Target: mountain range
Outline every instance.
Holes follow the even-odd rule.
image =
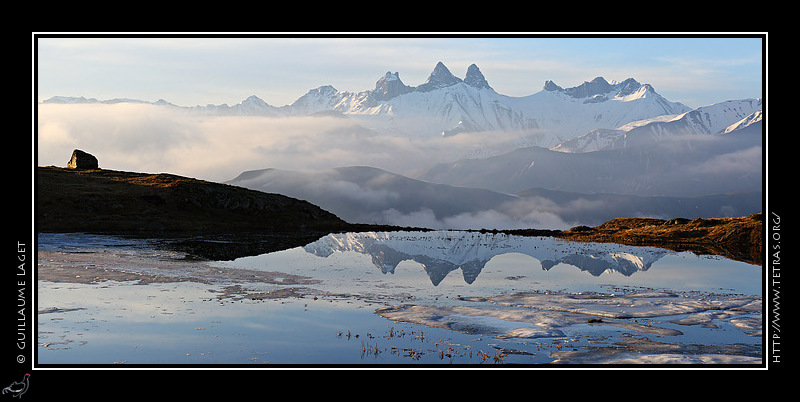
[[[328,257],[336,253],[355,252],[370,256],[373,263],[383,273],[394,273],[399,263],[409,260],[421,264],[435,287],[451,272],[460,269],[465,283],[473,283],[487,263],[496,256],[511,253],[525,254],[539,261],[543,270],[548,270],[561,263],[572,265],[596,277],[614,272],[626,276],[648,270],[652,264],[671,252],[658,248],[596,244],[591,251],[574,249],[569,241],[545,237],[533,241],[529,238],[502,234],[467,232],[434,231],[430,232],[375,232],[330,234],[302,247],[306,252],[321,257]]]
[[[631,78],[611,83],[600,77],[568,89],[547,80],[540,92],[517,98],[496,93],[475,63],[469,66],[463,79],[454,76],[441,61],[434,68],[426,82],[414,87],[403,83],[398,72],[388,72],[378,79],[374,89],[357,92],[340,92],[328,84],[311,90],[287,106],[273,106],[253,95],[236,105],[177,106],[163,100],[151,103],[207,115],[284,117],[325,115],[351,119],[379,137],[424,142],[470,135],[484,137],[485,145],[450,161],[415,167],[414,172],[394,173],[368,166],[346,166],[318,171],[300,171],[267,166],[246,172],[226,183],[307,200],[351,222],[453,228],[491,228],[490,221],[498,228],[536,227],[562,229],[578,224],[594,225],[617,216],[684,217],[716,217],[748,215],[762,210],[763,103],[760,98],[729,100],[695,109],[665,99],[648,84],[642,84]],[[127,99],[102,100],[54,96],[43,103],[95,103],[146,102]],[[505,133],[503,142],[493,139],[498,132]]]
[[[475,64],[470,65],[463,80],[453,75],[443,63],[438,62],[426,82],[415,87],[403,83],[398,72],[388,72],[378,79],[374,89],[357,92],[340,92],[328,84],[310,90],[291,104],[279,107],[271,105],[254,95],[233,106],[225,104],[187,107],[191,110],[212,115],[301,116],[337,113],[356,120],[366,127],[381,133],[394,133],[410,136],[453,135],[461,132],[514,131],[533,136],[536,142],[528,144],[549,147],[599,127],[615,128],[630,122],[665,115],[673,115],[687,112],[691,109],[677,102],[670,102],[662,97],[648,84],[641,84],[631,78],[613,84],[600,77],[572,88],[563,89],[551,81],[546,82],[542,91],[528,96],[514,97],[499,94],[493,89]],[[115,99],[102,101],[92,98],[57,96],[42,103],[120,103],[124,102],[151,103],[145,101],[129,99]],[[151,104],[179,107],[161,99]]]

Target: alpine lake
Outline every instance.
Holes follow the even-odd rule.
[[[529,367],[690,366],[759,367],[763,358],[763,267],[714,256],[605,243],[571,242],[549,237],[526,237],[495,233],[451,231],[409,232],[333,233],[302,246],[232,259],[197,259],[154,240],[72,233],[37,233],[37,335],[36,364],[42,367],[124,366],[167,367],[439,367]]]

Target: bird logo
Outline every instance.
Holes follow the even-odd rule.
[[[9,385],[2,389],[2,394],[8,394],[6,393],[14,394],[11,396],[17,397],[21,397],[27,390],[29,386],[29,380],[30,374],[26,373],[21,381],[15,381]]]

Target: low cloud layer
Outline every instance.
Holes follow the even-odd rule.
[[[576,225],[564,221],[561,217],[552,212],[529,209],[523,216],[519,217],[493,209],[465,213],[437,218],[433,210],[424,208],[417,211],[403,214],[395,209],[388,209],[383,211],[376,217],[375,222],[402,226],[421,227],[436,229],[466,230],[471,229],[527,229],[531,228],[564,230]]]
[[[664,213],[663,217],[740,216],[760,211],[760,195],[697,203],[680,202],[692,213],[671,209],[675,202],[656,199],[644,200],[603,198],[599,194],[565,198],[564,194],[528,194],[522,198],[488,192],[476,194],[455,186],[443,187],[386,174],[368,173],[370,169],[350,169],[348,175],[321,172],[345,166],[371,166],[390,172],[411,176],[440,162],[451,162],[464,157],[484,157],[508,151],[536,139],[532,133],[463,133],[450,137],[420,137],[398,134],[393,136],[377,134],[351,118],[331,116],[297,117],[209,116],[185,110],[141,104],[99,104],[67,105],[43,104],[38,106],[37,133],[37,165],[66,166],[73,149],[81,149],[95,155],[104,169],[157,173],[164,172],[218,182],[231,181],[243,172],[270,168],[296,172],[314,172],[302,176],[298,173],[282,174],[264,182],[251,183],[257,190],[278,192],[309,200],[350,221],[452,229],[568,228],[580,224],[594,225],[618,216],[653,216]],[[751,147],[722,152],[697,164],[684,164],[671,186],[682,188],[701,173],[715,177],[730,177],[734,185],[746,177],[760,175],[761,147]],[[563,173],[565,169],[549,170],[541,159],[536,165],[548,178]],[[492,181],[495,185],[513,176],[501,170]],[[477,178],[472,174],[458,174],[471,187]],[[506,157],[501,165],[516,166]],[[522,168],[530,165],[529,159],[518,163]],[[574,178],[568,183],[563,180],[559,184],[580,184]],[[487,167],[480,166],[479,172],[486,175]],[[569,172],[580,168],[573,162]]]
[[[416,138],[403,135],[383,136],[366,129],[352,119],[328,116],[302,117],[208,116],[184,110],[141,104],[113,104],[69,105],[39,104],[37,117],[38,165],[65,166],[73,149],[80,149],[98,156],[101,168],[149,172],[166,172],[215,181],[226,181],[247,170],[270,168],[297,170],[316,170],[342,166],[372,166],[399,173],[408,173],[437,162],[452,161],[481,149],[492,148],[498,151],[509,150],[508,142],[516,138],[514,134],[503,137],[465,133],[454,137]]]

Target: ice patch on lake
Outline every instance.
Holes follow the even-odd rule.
[[[647,292],[619,295],[590,292],[588,293],[560,293],[556,294],[542,293],[521,293],[497,296],[486,299],[492,302],[503,305],[566,312],[617,319],[634,318],[644,318],[697,313],[708,311],[720,311],[730,315],[738,315],[744,313],[758,313],[762,311],[761,298],[756,296],[740,296],[697,294],[688,293],[682,294],[671,292]]]
[[[732,363],[755,364],[761,363],[761,358],[755,350],[743,350],[737,346],[699,345],[682,345],[684,332],[674,327],[726,322],[750,336],[761,334],[761,298],[756,296],[714,295],[693,292],[682,294],[671,292],[644,292],[619,295],[593,293],[517,293],[484,298],[462,298],[464,302],[475,302],[478,306],[458,305],[442,306],[409,304],[380,308],[376,312],[389,320],[418,324],[462,332],[486,335],[498,339],[537,340],[584,337],[588,334],[605,339],[606,346],[591,347],[553,352],[554,362],[597,364],[615,363],[680,364],[728,364]],[[651,335],[668,341],[660,342],[648,340]],[[608,342],[618,342],[611,347]]]
[[[466,328],[474,328],[476,333],[489,333],[498,338],[544,338],[564,336],[578,325],[605,325],[636,332],[669,336],[683,335],[678,330],[643,324],[615,318],[606,311],[600,311],[598,315],[583,307],[579,303],[567,304],[571,300],[583,300],[581,299],[564,298],[565,295],[543,295],[542,301],[551,296],[555,301],[546,302],[533,306],[522,306],[528,308],[514,309],[460,306],[433,306],[407,305],[378,309],[377,313],[388,319],[462,331]],[[485,320],[492,319],[504,321],[505,325],[498,325],[496,320],[492,328],[476,328],[477,317],[481,317]],[[523,295],[518,295],[523,300],[521,305],[531,302]],[[505,300],[508,296],[499,296],[488,300],[496,299]],[[648,317],[659,316],[655,312],[648,315]]]

